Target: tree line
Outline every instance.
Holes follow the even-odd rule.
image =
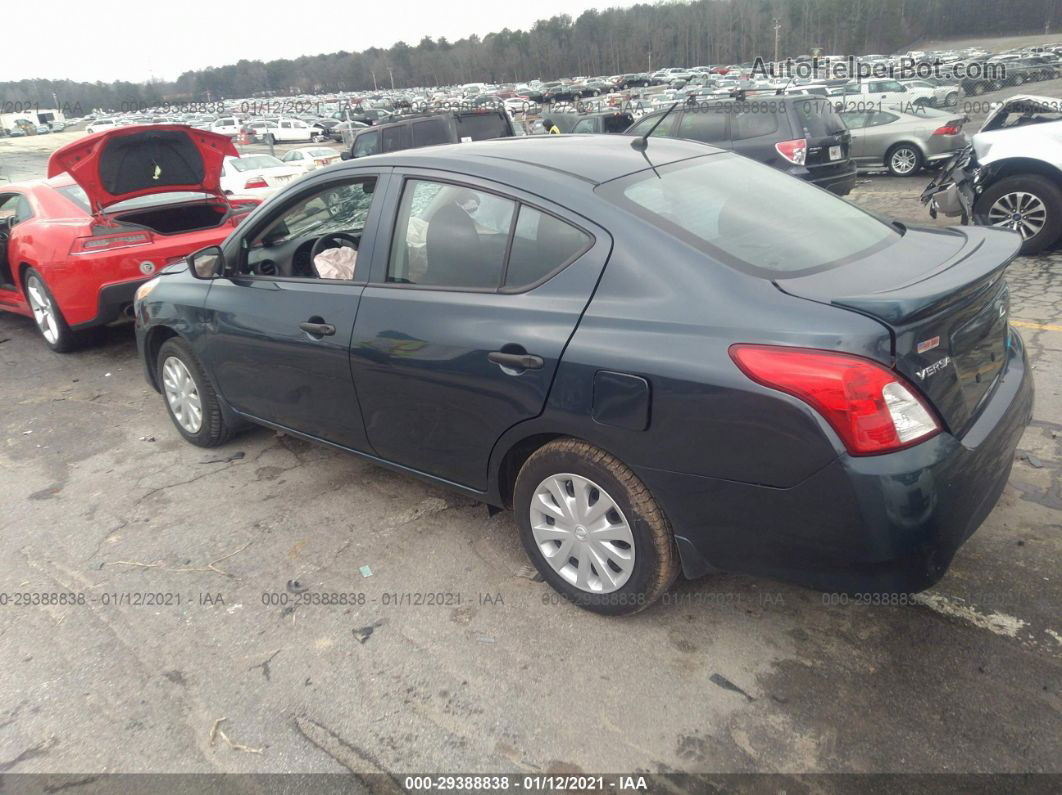
[[[105,109],[120,111],[178,102],[303,93],[360,92],[398,88],[451,85],[479,81],[495,83],[647,71],[664,67],[749,62],[759,55],[770,61],[777,52],[782,57],[806,54],[815,46],[832,55],[904,52],[920,39],[986,35],[1010,35],[1053,31],[1059,22],[1061,0],[696,0],[692,2],[663,2],[584,12],[575,19],[565,14],[537,21],[530,30],[503,30],[480,37],[474,35],[453,42],[426,36],[415,45],[399,41],[386,49],[374,47],[360,52],[339,52],[268,61],[242,60],[232,64],[185,72],[174,81],[92,83],[69,80],[25,80],[0,83],[0,113],[12,102],[32,103],[46,108],[57,104],[66,111]]]

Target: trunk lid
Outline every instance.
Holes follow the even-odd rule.
[[[805,165],[811,167],[844,163],[849,160],[851,133],[829,100],[815,97],[792,103],[795,114],[794,123],[800,128],[807,142]]]
[[[1014,233],[991,228],[971,227],[960,229],[908,229],[899,242],[852,264],[801,277],[775,280],[776,286],[787,294],[859,312],[882,323],[890,331],[895,368],[926,396],[954,435],[961,435],[974,419],[983,401],[988,397],[1004,365],[1009,337],[1009,297],[1004,272],[1020,248],[1022,238]]]
[[[56,150],[48,160],[48,177],[66,172],[80,185],[88,197],[93,215],[100,216],[106,207],[130,199],[148,195],[182,191],[197,191],[221,196],[220,177],[223,160],[227,156],[240,156],[228,136],[180,125],[152,125],[120,127],[89,135]]]

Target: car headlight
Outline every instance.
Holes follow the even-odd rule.
[[[135,292],[135,303],[140,303],[147,298],[150,293],[157,287],[160,282],[160,277],[155,277],[143,283]]]

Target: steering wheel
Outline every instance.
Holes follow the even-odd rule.
[[[337,248],[345,246],[358,249],[358,242],[357,238],[350,234],[343,232],[333,232],[324,235],[316,240],[311,250],[310,256],[311,264],[318,254],[327,249],[332,248]],[[327,241],[339,242],[339,246],[328,246],[324,245]]]

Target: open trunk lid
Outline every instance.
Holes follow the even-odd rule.
[[[1021,247],[1021,237],[1005,230],[976,227],[957,229],[908,229],[897,243],[851,264],[801,277],[775,280],[776,287],[791,295],[855,311],[880,321],[891,333],[895,368],[925,395],[954,434],[962,435],[991,391],[1004,365],[1009,337],[1009,299],[1004,271]]]
[[[239,156],[229,136],[195,129],[185,125],[150,125],[120,127],[87,136],[58,149],[48,159],[48,177],[66,172],[80,185],[88,197],[93,215],[100,216],[106,207],[130,199],[148,195],[182,191],[197,191],[221,196],[220,177],[223,160],[227,156]]]

